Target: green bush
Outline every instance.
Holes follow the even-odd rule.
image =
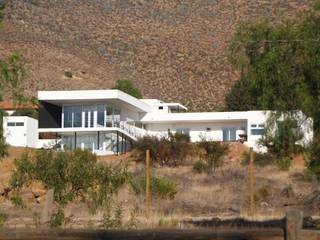
[[[150,187],[152,195],[157,197],[161,199],[174,199],[176,194],[177,194],[177,185],[175,182],[157,177],[151,177],[150,183]],[[144,194],[146,190],[146,181],[145,177],[138,177],[133,179],[132,178],[131,184],[132,188],[136,194]]]
[[[310,149],[310,160],[308,164],[308,172],[307,170],[308,175],[313,176],[313,180],[314,179],[320,180],[320,139],[315,139]]]
[[[79,198],[91,204],[93,210],[95,210],[109,200],[112,195],[125,183],[128,178],[126,168],[121,165],[113,167],[97,164],[97,160],[95,155],[88,151],[77,150],[68,152],[54,152],[50,150],[38,150],[34,155],[25,154],[19,159],[15,161],[16,169],[12,175],[10,183],[12,189],[18,191],[32,180],[37,180],[43,183],[46,188],[50,189],[54,189],[54,199],[57,205],[62,207],[74,199]]]
[[[22,199],[21,197],[17,195],[13,195],[10,199],[10,200],[13,204],[15,207],[24,209],[25,208],[25,204],[24,204]]]
[[[26,108],[23,108],[15,110],[15,112],[11,115],[14,116],[26,116],[36,119],[38,119],[38,111],[34,109]]]
[[[205,162],[201,160],[199,160],[195,162],[193,166],[193,170],[198,173],[200,174],[201,173],[205,172],[207,168],[207,166]]]
[[[57,212],[52,214],[51,218],[50,225],[52,228],[57,228],[62,226],[66,221],[65,215],[63,210],[60,207]]]
[[[219,142],[211,141],[205,140],[207,139],[202,139],[199,143],[199,147],[203,149],[205,152],[204,159],[206,163],[207,167],[207,172],[209,172],[210,173],[223,165],[223,158],[227,153],[229,149],[227,144]]]
[[[113,89],[117,89],[122,91],[130,95],[139,99],[143,98],[142,97],[142,94],[140,90],[134,86],[133,82],[129,80],[125,79],[121,79],[123,80],[118,80],[113,88]]]

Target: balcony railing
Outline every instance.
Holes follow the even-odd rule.
[[[138,127],[134,125],[135,123],[136,122],[126,121],[122,121],[120,122],[119,123],[119,128],[126,132],[137,139],[140,138],[141,138],[147,134],[147,131],[144,129]]]

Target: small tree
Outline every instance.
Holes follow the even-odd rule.
[[[113,88],[113,89],[117,89],[122,91],[130,95],[139,99],[142,98],[142,94],[140,90],[136,87],[134,85],[132,81],[131,80],[123,79],[122,80],[118,80]]]
[[[217,168],[221,167],[223,164],[223,156],[227,154],[228,150],[228,145],[224,143],[214,141],[210,141],[204,138],[202,138],[202,139],[199,143],[199,147],[203,149],[204,149],[205,153],[204,158],[206,162],[207,167],[207,171],[210,173],[215,172]]]
[[[261,145],[267,148],[269,153],[274,157],[280,168],[284,169],[288,169],[291,164],[291,160],[293,155],[301,152],[303,148],[297,143],[303,138],[303,134],[300,127],[301,123],[298,121],[300,120],[297,114],[287,113],[282,113],[278,112],[269,115],[265,127],[264,133],[259,143]]]
[[[21,55],[16,53],[11,55],[5,60],[0,60],[0,101],[2,101],[4,96],[12,99],[20,104],[28,100],[23,94],[22,86],[22,82],[24,75],[24,60]],[[7,147],[3,134],[3,129],[2,120],[5,113],[2,108],[0,111],[0,158],[4,157],[7,153],[6,149]],[[0,8],[0,16],[1,14],[1,6]]]
[[[52,151],[40,150],[33,154],[25,154],[15,162],[16,168],[12,175],[10,183],[11,187],[15,192],[19,193],[20,189],[27,185],[32,181],[40,181],[48,189],[54,189],[54,200],[58,207],[58,212],[54,213],[56,223],[62,223],[61,218],[63,208],[70,202],[76,199],[86,201],[93,212],[108,202],[117,191],[128,179],[126,168],[121,165],[117,167],[112,167],[105,165],[98,164],[96,156],[88,151],[77,150],[69,152],[61,152],[57,153]]]

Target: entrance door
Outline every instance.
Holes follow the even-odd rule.
[[[95,106],[84,106],[83,110],[84,112],[84,127],[87,128],[93,128],[94,126],[94,116]]]
[[[236,128],[232,127],[228,128],[223,128],[223,141],[236,141]]]

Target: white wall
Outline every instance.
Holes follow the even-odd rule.
[[[35,148],[37,147],[38,135],[38,121],[29,117],[21,116],[9,116],[3,118],[3,124],[4,136],[6,140],[7,143],[12,146],[23,147],[30,147]],[[24,125],[22,126],[8,126],[8,123],[21,123]]]
[[[268,113],[263,111],[248,111],[247,114],[247,126],[248,132],[246,145],[253,148],[255,151],[264,152],[268,149],[259,146],[259,140],[260,140],[262,136],[260,135],[252,135],[251,132],[251,125],[253,124],[257,124],[257,125],[261,124],[265,124],[267,119]]]
[[[226,121],[224,122],[211,122],[189,123],[150,123],[145,125],[148,134],[158,136],[166,136],[169,128],[172,133],[175,133],[177,128],[185,128],[190,129],[190,137],[192,142],[196,142],[201,140],[201,136],[214,141],[223,141],[223,128],[228,127],[236,127],[238,131],[242,128],[246,128],[247,124],[246,121]],[[210,131],[205,129],[210,128]]]

